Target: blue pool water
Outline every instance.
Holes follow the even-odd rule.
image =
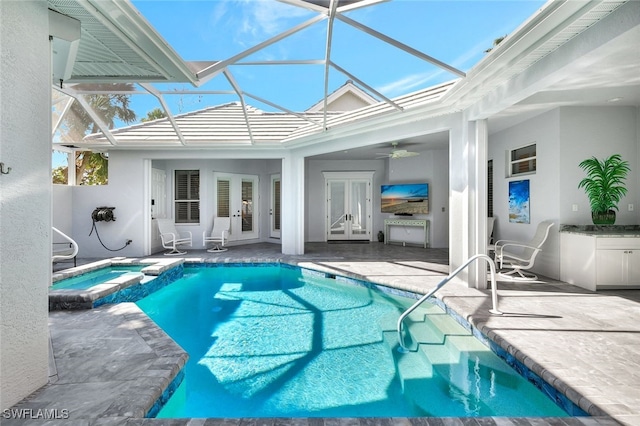
[[[55,282],[51,287],[52,290],[65,289],[83,290],[108,281],[129,273],[136,272],[140,272],[146,265],[127,265],[123,266],[112,266],[103,268],[80,275]]]
[[[503,416],[518,417],[567,416],[550,399],[516,373],[441,309],[428,304],[410,317],[409,329],[425,350],[402,354],[393,349],[397,344],[394,324],[400,313],[415,300],[311,274],[297,268],[268,265],[258,266],[185,268],[185,277],[136,303],[189,354],[185,379],[157,417],[328,417]]]

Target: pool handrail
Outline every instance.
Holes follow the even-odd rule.
[[[402,327],[404,319],[420,305],[435,294],[440,289],[470,264],[477,259],[484,259],[488,262],[490,269],[491,282],[492,300],[492,308],[489,312],[496,315],[502,315],[502,312],[498,310],[497,303],[498,305],[496,278],[495,280],[496,270],[494,261],[487,254],[476,254],[468,259],[464,264],[459,267],[442,280],[436,287],[422,297],[410,307],[404,311],[398,319],[397,326],[398,339],[399,343],[398,351],[402,353],[406,353],[410,351],[404,344],[402,333]]]
[[[71,250],[59,250],[57,255],[56,252],[52,250],[52,263],[54,263],[63,260],[73,259],[77,256],[79,249],[77,242],[56,228],[52,226],[52,230],[58,234],[63,238],[68,241]]]

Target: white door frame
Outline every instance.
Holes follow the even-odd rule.
[[[219,180],[228,180],[230,184],[229,187],[229,212],[231,219],[231,230],[229,236],[229,241],[237,241],[251,239],[257,239],[260,237],[259,198],[259,176],[255,175],[228,173],[222,173],[214,172],[214,182],[213,189],[214,209],[217,217],[218,205],[218,194],[217,189]],[[250,180],[253,184],[252,205],[249,207],[243,206],[242,191],[242,183]],[[242,231],[242,222],[245,216],[244,212],[245,208],[251,208],[252,214],[252,230],[248,231]]]

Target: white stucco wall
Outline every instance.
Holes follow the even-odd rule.
[[[201,220],[199,224],[178,225],[178,229],[193,232],[193,249],[202,249],[202,233],[210,230],[214,213],[213,196],[214,186],[214,172],[258,175],[260,180],[259,185],[259,204],[260,236],[257,240],[250,240],[244,242],[267,241],[278,241],[269,239],[269,224],[270,174],[279,173],[281,161],[277,159],[256,160],[252,159],[215,159],[215,153],[202,152],[200,159],[190,157],[171,159],[179,154],[168,152],[112,151],[109,157],[109,184],[102,186],[81,186],[73,187],[73,237],[79,244],[81,257],[139,256],[144,255],[145,226],[151,227],[150,216],[150,208],[146,199],[145,161],[150,158],[154,158],[152,167],[166,170],[167,206],[168,217],[173,217],[173,177],[175,169],[200,170]],[[112,250],[122,248],[128,239],[134,241],[122,250],[111,252],[103,247],[97,237],[95,231],[90,235],[92,224],[91,213],[98,206],[117,207],[114,211],[115,222],[97,222],[96,226],[103,244]]]
[[[494,238],[499,239],[508,239],[526,242],[534,236],[538,222],[550,220],[555,222],[543,250],[537,257],[534,271],[552,278],[559,278],[559,257],[560,253],[559,240],[560,155],[559,122],[559,112],[554,110],[512,127],[489,137],[489,159],[493,159],[494,173]],[[530,190],[530,224],[510,223],[509,218],[509,181],[529,180]],[[507,177],[506,154],[510,150],[526,146],[536,143],[537,167],[536,173],[511,177]]]
[[[429,214],[423,215],[413,215],[417,219],[426,219],[430,221],[430,247],[435,248],[446,248],[450,245],[448,240],[449,230],[449,182],[448,149],[431,149],[422,151],[419,156],[393,160],[388,160],[388,179],[383,184],[404,183],[420,183],[425,182],[429,184]],[[390,227],[391,240],[397,240],[420,244],[423,240],[422,230],[417,228]],[[382,220],[394,216],[387,214],[383,214]],[[378,187],[377,197],[380,196]]]
[[[358,171],[374,171],[372,186],[373,197],[372,202],[372,241],[377,241],[377,232],[383,229],[382,220],[380,212],[380,185],[384,183],[385,169],[385,162],[381,160],[352,161],[342,160],[307,160],[306,165],[305,176],[305,209],[306,213],[305,230],[305,242],[321,242],[326,241],[326,213],[325,180],[323,172],[328,171],[343,171],[347,172]]]
[[[39,1],[1,1],[0,6],[0,118],[0,161],[12,169],[10,173],[0,176],[0,298],[0,404],[2,409],[9,407],[45,384],[48,379],[48,288],[51,278],[51,199],[50,170],[51,166],[50,135],[50,80],[47,3]]]
[[[594,156],[601,160],[613,154],[620,154],[624,160],[629,161],[631,170],[626,181],[628,192],[618,205],[619,209],[616,216],[616,224],[622,225],[631,224],[640,224],[640,209],[636,208],[640,202],[640,169],[638,133],[638,108],[611,106],[607,107],[568,107],[560,108],[560,137],[561,143],[560,152],[562,164],[560,170],[560,204],[559,208],[561,222],[567,224],[592,224],[589,201],[583,189],[577,189],[578,184],[586,175],[578,165],[582,160]],[[634,205],[634,211],[627,210],[629,203]],[[578,206],[578,211],[573,211],[573,204]]]
[[[72,220],[73,212],[73,187],[68,185],[57,185],[52,185],[53,197],[56,202],[52,204],[53,216],[53,226],[67,235],[73,235],[73,224]]]
[[[622,200],[616,224],[639,224],[638,211],[629,212],[626,207],[629,203],[637,205],[640,192],[638,177],[640,165],[638,161],[637,109],[630,107],[563,107],[540,115],[489,137],[489,159],[494,159],[494,215],[496,219],[494,231],[495,238],[525,241],[532,237],[539,221],[552,220],[556,223],[544,248],[536,260],[535,271],[551,278],[559,279],[560,258],[559,230],[560,224],[592,224],[588,200],[583,190],[578,188],[578,183],[585,175],[577,165],[584,159],[594,156],[601,158],[617,153],[629,160],[632,170],[628,180],[628,195]],[[508,219],[508,181],[529,179],[531,193],[530,210],[531,224],[510,223]],[[505,178],[506,151],[536,142],[537,148],[537,170],[535,174]],[[574,204],[578,206],[578,211],[573,211]]]

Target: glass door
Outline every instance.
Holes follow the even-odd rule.
[[[370,220],[371,214],[368,201],[371,198],[369,193],[370,185],[368,181],[360,180],[350,180],[349,200],[350,204],[349,213],[349,222],[350,239],[369,239],[370,231]]]
[[[347,190],[346,181],[342,180],[332,180],[327,182],[328,194],[327,204],[328,224],[328,240],[339,240],[347,238],[347,219],[348,219],[346,211],[347,203]]]
[[[215,198],[217,217],[231,217],[231,229],[229,237],[229,241],[234,241],[259,238],[257,195],[258,187],[258,176],[252,175],[216,174],[215,177]]]
[[[371,205],[372,201],[371,187],[373,172],[325,172],[326,193],[327,235],[327,240],[371,240]]]

